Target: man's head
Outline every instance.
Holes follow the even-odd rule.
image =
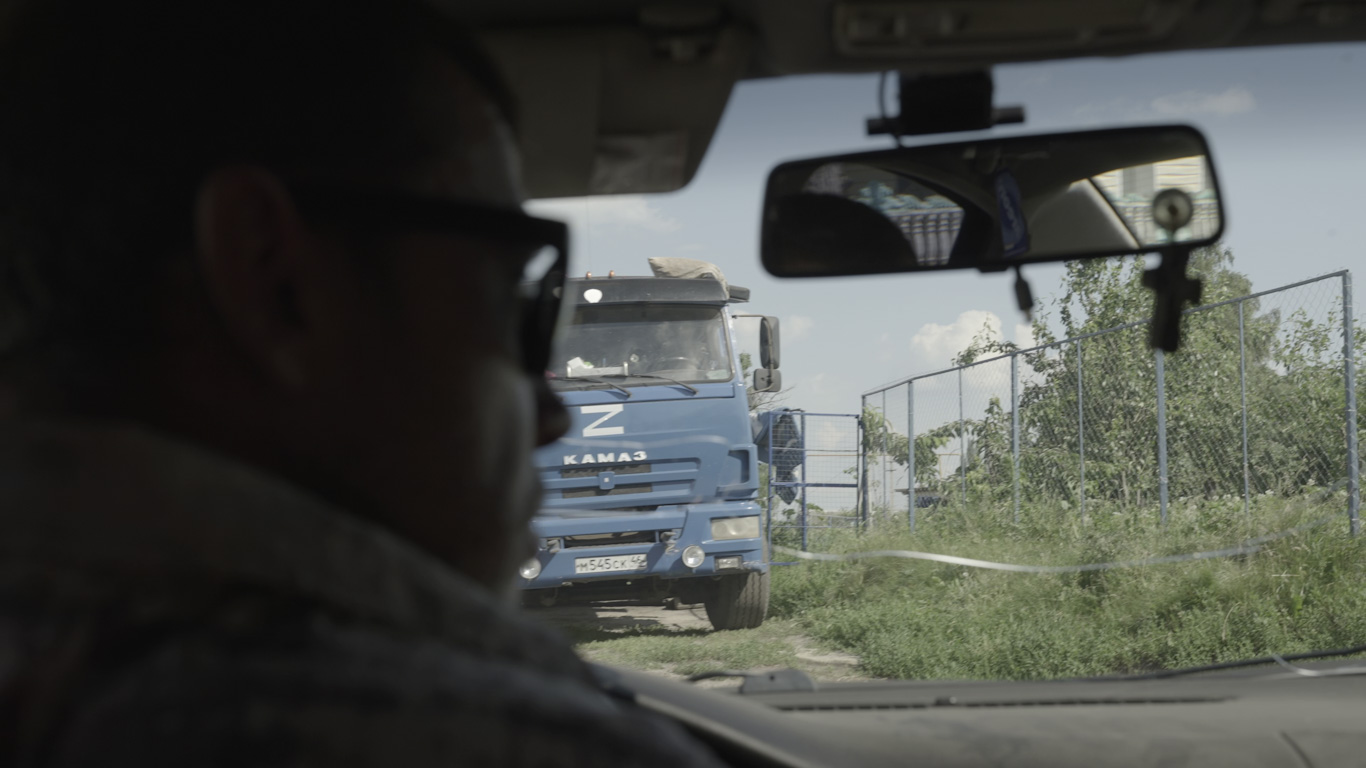
[[[565,416],[539,376],[529,376],[516,297],[529,243],[507,233],[374,216],[372,208],[318,205],[307,192],[401,201],[458,202],[515,211],[520,203],[508,99],[491,67],[464,36],[417,6],[386,0],[133,0],[31,0],[6,20],[0,44],[0,367],[22,410],[144,421],[262,465],[390,528],[492,587],[502,586],[528,551],[526,523],[540,496],[529,463],[530,450],[559,436]]]

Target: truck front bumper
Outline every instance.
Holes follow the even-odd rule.
[[[680,505],[647,512],[625,512],[600,511],[566,514],[555,510],[533,520],[533,529],[540,543],[536,557],[525,565],[518,585],[523,589],[551,589],[607,580],[623,581],[648,578],[679,579],[768,570],[761,537],[718,540],[712,538],[713,519],[758,516],[763,513],[755,502],[731,502],[711,504]]]

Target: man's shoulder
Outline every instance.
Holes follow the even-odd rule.
[[[160,764],[232,764],[426,765],[477,761],[493,765],[704,764],[709,758],[678,729],[593,686],[581,669],[534,666],[429,639],[404,637],[368,628],[330,626],[322,618],[270,632],[238,637],[193,632],[173,640],[152,656],[114,676],[73,710],[63,737],[63,763],[82,764],[115,754],[143,767]]]
[[[601,692],[568,641],[505,605],[483,588],[383,529],[254,470],[138,430],[39,426],[0,433],[0,715],[24,713],[0,722],[0,764],[13,742],[21,755],[50,755],[67,764],[206,765],[377,765],[470,762],[555,765],[614,763],[685,764],[700,754],[679,730]]]

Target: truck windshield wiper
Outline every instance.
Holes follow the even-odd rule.
[[[631,374],[605,374],[605,376],[610,376],[616,378],[640,378],[660,380],[664,380],[682,387],[688,390],[695,395],[699,393],[698,389],[691,385],[670,377],[654,374],[643,374],[633,373]]]
[[[632,392],[626,388],[603,378],[584,376],[572,376],[562,380],[571,382],[580,381],[605,385],[615,389],[625,394],[628,398],[632,396]]]

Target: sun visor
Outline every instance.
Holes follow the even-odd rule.
[[[734,85],[745,66],[750,52],[749,36],[738,27],[721,27],[706,33],[690,32],[683,45],[677,35],[624,26],[612,27],[503,30],[485,34],[485,43],[500,66],[517,99],[525,187],[530,198],[670,192],[685,186],[697,171]]]

